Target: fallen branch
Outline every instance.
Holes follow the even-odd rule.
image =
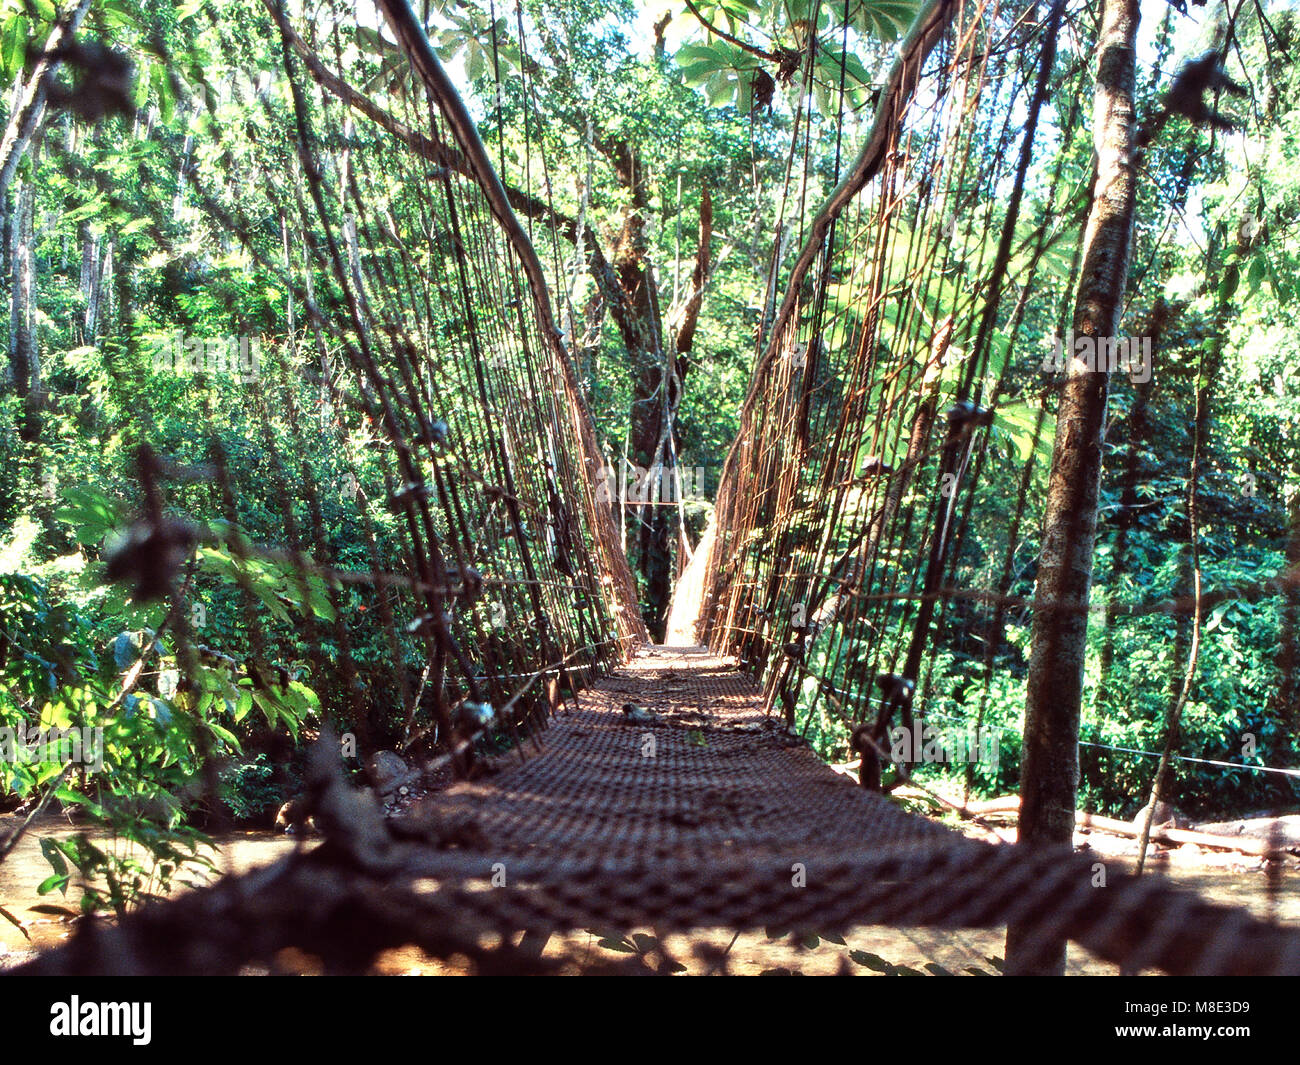
[[[1264,858],[1274,858],[1286,853],[1286,848],[1273,845],[1267,841],[1245,837],[1232,837],[1185,829],[1152,827],[1150,838],[1155,841],[1177,844],[1189,844],[1212,849],[1227,850]],[[1081,811],[1075,814],[1076,827],[1099,830],[1134,839],[1141,835],[1141,828],[1129,822]],[[1020,797],[1007,796],[968,804],[960,809],[963,816],[976,815],[981,816],[998,813],[1019,814]]]

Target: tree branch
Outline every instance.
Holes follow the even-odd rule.
[[[328,68],[309,45],[296,32],[273,0],[263,0],[264,6],[314,79],[335,96],[364,115],[426,160],[470,178],[476,177],[463,155],[454,147],[407,126]],[[552,225],[576,247],[580,228],[577,220],[517,188],[503,186],[510,207],[525,216]],[[622,332],[631,327],[631,316],[616,275],[597,243],[593,239],[589,244],[588,265]]]
[[[703,188],[700,210],[699,235],[699,244],[688,297],[680,314],[680,322],[676,331],[675,349],[679,356],[689,355],[692,349],[694,336],[711,268],[711,242],[713,223],[713,208],[710,190],[706,182]]]
[[[79,4],[65,19],[58,22],[47,40],[45,48],[22,92],[0,141],[0,198],[6,196],[18,164],[43,116],[48,90],[60,63],[59,55],[64,42],[75,34],[90,7],[90,0],[80,0]]]
[[[348,84],[344,79],[325,66],[315,52],[295,31],[281,8],[272,0],[263,0],[264,5],[279,29],[316,81],[346,104],[360,112],[429,161],[467,176],[473,176],[463,156],[453,147],[409,127]]]
[[[750,44],[715,26],[707,20],[691,0],[684,0],[686,6],[699,22],[712,34],[758,57],[770,62],[783,63],[785,59],[780,55],[769,52],[757,46]]]

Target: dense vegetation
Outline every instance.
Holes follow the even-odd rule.
[[[121,59],[121,80],[89,81],[70,64],[0,188],[11,343],[0,383],[0,726],[104,727],[103,769],[93,774],[44,759],[0,762],[0,804],[12,806],[50,791],[137,848],[50,844],[51,890],[68,885],[70,864],[108,874],[108,904],[121,907],[179,873],[204,828],[230,817],[264,824],[294,787],[294,756],[303,737],[328,724],[391,746],[403,736],[391,649],[364,588],[336,588],[241,550],[241,540],[279,545],[294,525],[341,568],[369,571],[375,557],[398,554],[396,518],[377,507],[363,525],[349,502],[385,493],[377,463],[350,482],[320,408],[321,378],[286,295],[222,224],[195,174],[221,175],[220,201],[262,218],[266,247],[275,248],[286,221],[269,185],[299,179],[266,123],[291,111],[261,3],[197,0],[163,8],[136,0],[105,0],[87,12],[78,39]],[[702,469],[697,495],[679,507],[626,505],[618,514],[651,632],[662,633],[672,583],[702,532],[772,298],[772,252],[785,264],[869,119],[873,85],[916,7],[908,0],[854,4],[847,33],[836,7],[799,0],[640,4],[627,0],[525,1],[518,14],[478,1],[428,4],[430,31],[464,91],[507,188],[527,195],[533,232],[610,467],[635,484],[647,470]],[[1193,532],[1188,503],[1194,436],[1198,437],[1196,547],[1206,588],[1255,588],[1209,609],[1177,752],[1247,765],[1296,766],[1300,600],[1263,585],[1300,560],[1300,345],[1294,327],[1300,259],[1300,80],[1288,58],[1300,45],[1296,6],[1278,2],[1237,16],[1228,37],[1230,69],[1250,86],[1250,100],[1230,105],[1241,133],[1170,123],[1144,157],[1127,319],[1129,334],[1156,338],[1152,380],[1115,388],[1108,431],[1096,600],[1116,607],[1093,617],[1081,800],[1092,810],[1132,815],[1150,783],[1163,724],[1189,663],[1188,614],[1118,609],[1191,595]],[[202,640],[203,661],[180,663],[167,602],[135,603],[129,586],[105,580],[105,561],[140,502],[138,445],[148,440],[182,476],[169,505],[215,530],[187,555],[188,625]],[[977,505],[1007,515],[1026,499],[1011,593],[1032,595],[1045,461],[1023,482],[1032,418],[1002,421]],[[978,769],[976,788],[992,795],[1015,787],[1030,623],[1016,610],[1006,616],[984,721],[1001,730],[1001,761]],[[1052,397],[1042,364],[1075,278],[1063,244],[1040,274],[1007,359],[1014,392]],[[1294,778],[1180,762],[1172,798],[1206,814],[1295,803]],[[983,694],[984,645],[955,607],[927,682],[930,713],[962,718]],[[1153,114],[1176,66],[1225,31],[1221,8],[1164,13],[1140,60],[1142,98]],[[0,77],[18,89],[32,76],[57,17],[51,0],[5,0],[0,13]],[[402,95],[396,46],[366,22],[352,41],[325,57],[352,82],[395,109]],[[1075,233],[1092,164],[1085,144],[1041,164],[1060,168],[1062,230]],[[963,584],[991,587],[1005,544],[967,541],[959,564]],[[823,708],[799,723],[824,757],[845,760],[849,730]],[[158,358],[179,336],[221,340],[197,368]],[[311,506],[278,495],[285,465],[309,470]],[[239,667],[271,645],[280,678],[270,683]],[[326,1],[311,7],[322,25],[351,19],[351,7]],[[801,114],[809,159],[791,170],[795,112]],[[337,673],[342,611],[354,677]],[[261,373],[247,374],[252,356],[237,338],[257,337]],[[814,20],[823,46],[800,68]],[[346,432],[362,456],[370,442],[360,425]],[[1054,112],[1068,113],[1087,102],[1059,98]]]

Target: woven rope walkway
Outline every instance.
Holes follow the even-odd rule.
[[[1170,887],[1158,877],[1132,878],[1112,868],[1098,887],[1094,860],[1067,853],[1032,853],[984,844],[902,811],[830,769],[762,714],[754,681],[701,650],[656,648],[581,694],[580,709],[561,713],[521,764],[514,754],[502,773],[434,795],[403,823],[384,825],[371,804],[339,785],[316,812],[329,837],[323,845],[258,872],[137,914],[112,931],[91,926],[70,945],[27,966],[30,972],[230,972],[291,945],[316,952],[335,970],[361,970],[384,948],[414,944],[437,956],[468,955],[490,970],[528,964],[509,938],[521,931],[545,933],[586,928],[653,928],[662,933],[710,927],[841,932],[860,925],[996,928],[1014,919],[1036,925],[1044,941],[1065,934],[1106,960],[1134,969],[1152,966],[1176,973],[1300,973],[1300,935]],[[628,723],[625,702],[656,715],[651,723]]]

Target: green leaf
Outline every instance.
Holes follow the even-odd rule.
[[[140,23],[137,12],[132,10],[119,0],[105,0],[100,9],[105,16],[108,24],[116,28],[131,27],[138,27]]]
[[[274,727],[281,716],[280,710],[275,700],[268,697],[261,691],[252,688],[249,693],[252,700],[263,712],[269,725]]]
[[[42,854],[53,869],[56,876],[66,877],[68,873],[68,866],[60,847],[55,840],[45,837],[40,840],[40,847]]]
[[[83,545],[98,545],[107,533],[123,523],[124,518],[115,501],[95,489],[74,487],[63,491],[65,505],[54,512],[53,517],[57,520],[73,526],[76,540]]]
[[[487,67],[487,60],[483,48],[472,38],[467,41],[465,69],[467,77],[471,82],[476,81],[484,75]]]
[[[731,102],[734,97],[736,85],[727,72],[719,71],[711,75],[705,83],[706,98],[710,106],[721,107]]]
[[[865,0],[854,12],[851,23],[861,31],[887,42],[895,41],[904,33],[915,17],[919,0]]]
[[[31,36],[29,22],[25,15],[17,14],[11,18],[5,27],[3,41],[3,61],[6,75],[11,76],[15,75],[24,68],[27,42]]]
[[[150,73],[151,87],[158,100],[160,117],[164,124],[170,124],[174,116],[175,104],[175,99],[171,82],[166,69],[162,64],[153,64]]]
[[[224,742],[231,748],[236,751],[240,751],[241,747],[238,738],[228,730],[215,722],[209,721],[208,726],[211,732]]]
[[[1005,436],[1015,447],[1021,462],[1027,462],[1036,449],[1039,461],[1050,465],[1055,429],[1055,418],[1051,413],[1042,413],[1036,408],[1023,403],[1012,403],[996,409],[992,426],[995,431]],[[1040,413],[1042,417],[1041,428],[1034,432],[1038,428]]]
[[[1248,289],[1248,295],[1253,296],[1259,290],[1267,273],[1267,259],[1261,252],[1252,258],[1247,277]]]
[[[1235,293],[1238,287],[1240,279],[1240,271],[1238,266],[1234,263],[1227,268],[1218,291],[1218,299],[1222,302],[1229,300]]]
[[[135,83],[132,89],[132,102],[137,109],[143,108],[147,103],[151,84],[153,79],[153,71],[157,64],[143,61],[138,69]]]
[[[84,806],[88,808],[99,808],[87,798],[66,785],[61,785],[54,793],[55,798],[65,805]]]
[[[754,101],[753,81],[751,77],[742,75],[738,80],[736,91],[736,104],[737,110],[741,115],[746,115],[753,109]]]
[[[38,895],[46,895],[53,891],[57,888],[62,894],[66,895],[67,890],[70,880],[70,875],[66,874],[54,874],[42,882],[37,888]]]
[[[713,73],[726,64],[724,59],[710,45],[688,44],[678,50],[674,58],[680,68],[685,82],[688,86],[697,88],[703,85]]]
[[[1228,600],[1221,603],[1213,609],[1209,617],[1205,626],[1205,631],[1207,634],[1212,632],[1220,626],[1229,610],[1238,604],[1233,600]]]
[[[359,45],[365,50],[376,56],[385,56],[392,50],[392,46],[387,42],[377,30],[364,26],[358,26],[356,30],[356,39]]]

